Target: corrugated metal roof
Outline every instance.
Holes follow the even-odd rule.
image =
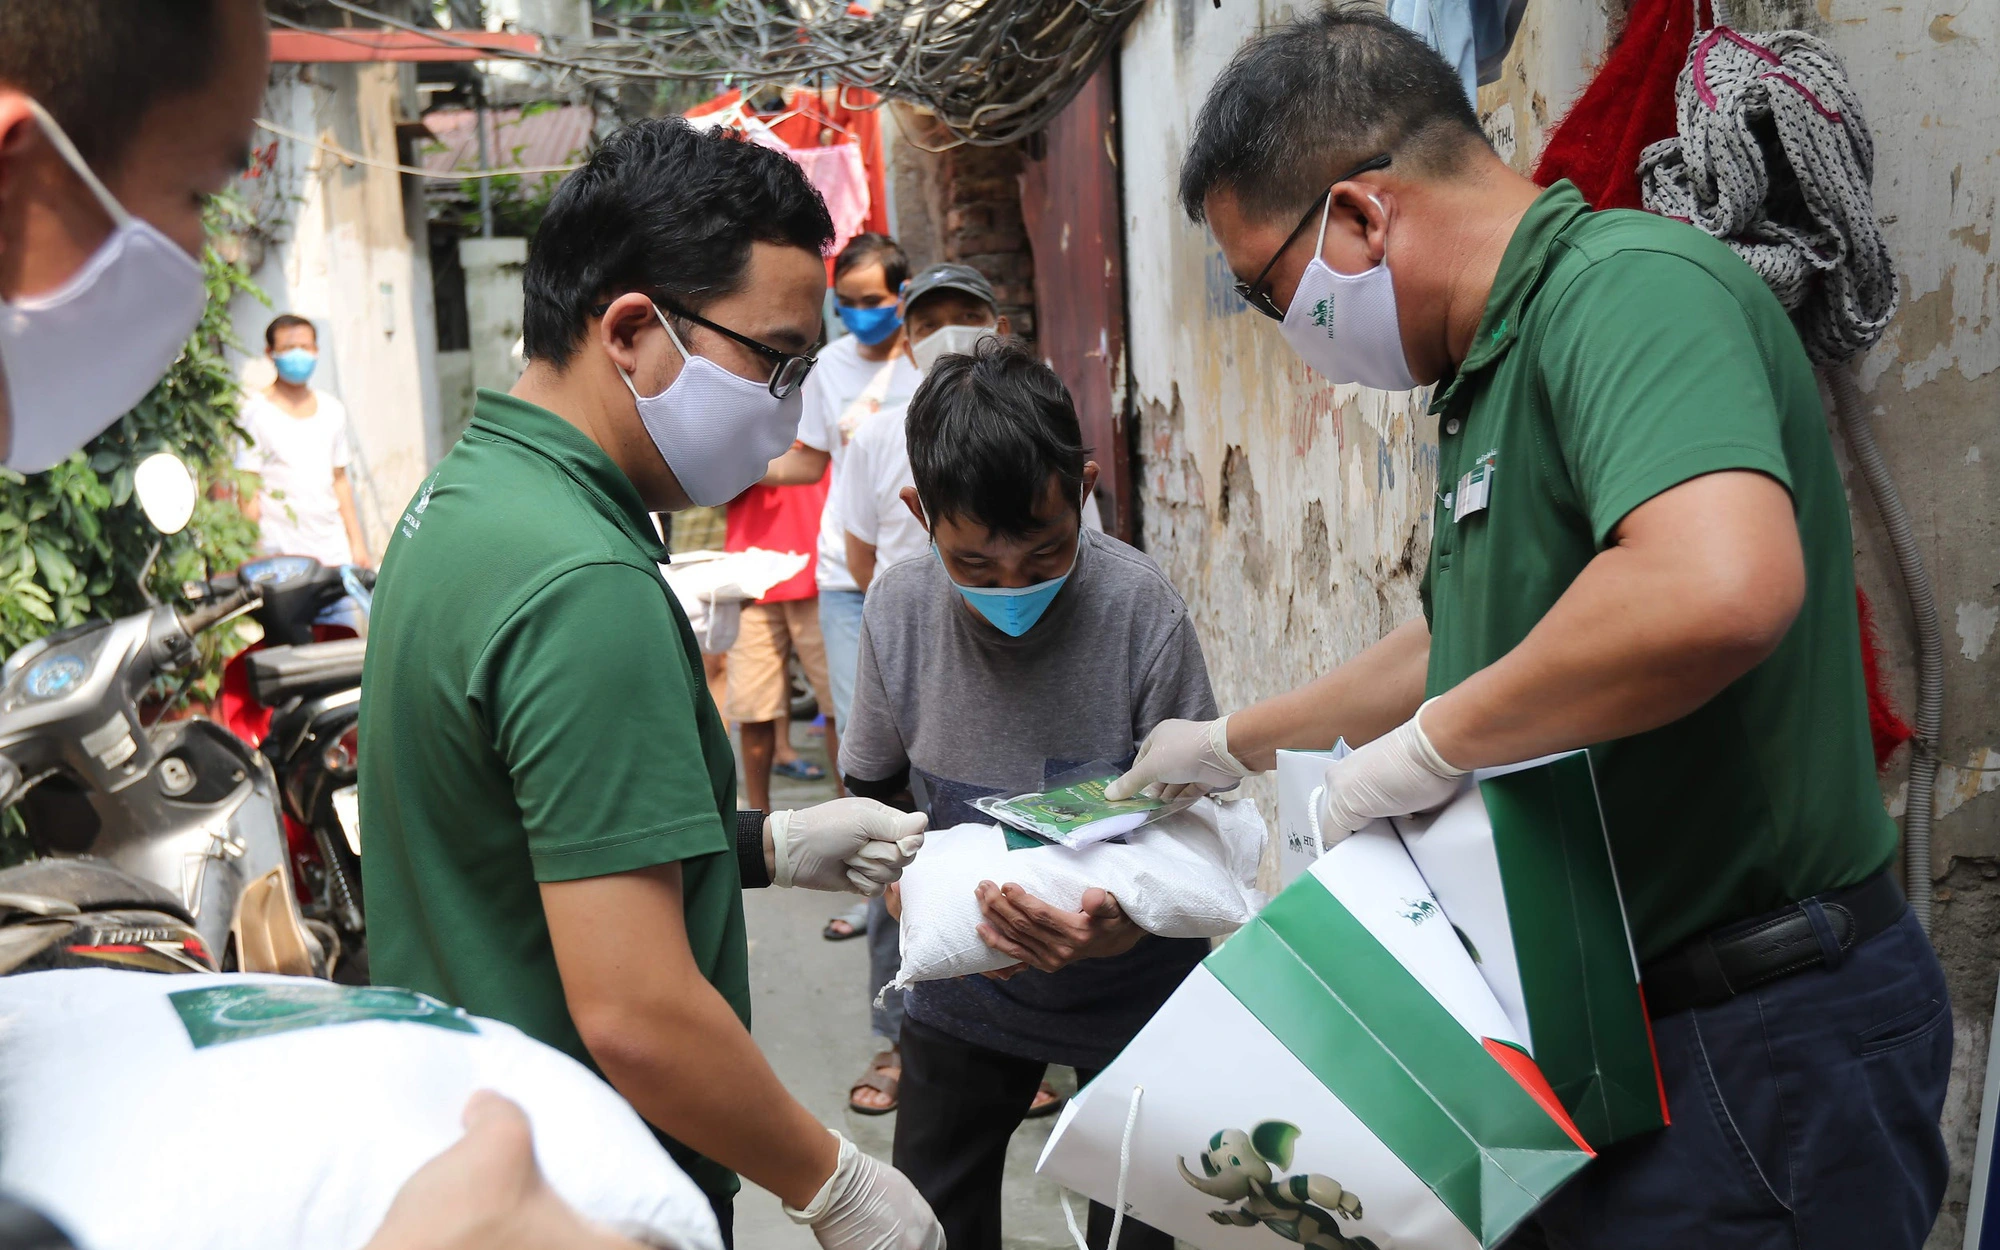
[[[590,145],[594,123],[593,110],[583,106],[567,105],[535,111],[523,118],[521,107],[494,108],[487,111],[489,154],[492,168],[553,166],[581,162]],[[437,140],[435,144],[420,145],[418,153],[425,169],[442,173],[479,168],[475,109],[439,109],[425,114],[423,120]]]

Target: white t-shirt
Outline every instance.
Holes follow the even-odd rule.
[[[827,344],[805,384],[798,440],[806,446],[830,453],[828,500],[824,508],[818,542],[817,586],[821,590],[858,590],[847,567],[843,527],[838,510],[841,475],[846,452],[862,419],[869,414],[868,404],[856,402],[886,366],[892,369],[882,399],[883,408],[907,399],[921,382],[921,374],[901,351],[888,362],[867,361],[859,355],[859,341],[849,334]]]
[[[354,559],[333,490],[333,470],[347,467],[351,458],[348,418],[343,404],[331,395],[315,390],[317,410],[309,417],[293,417],[260,393],[249,394],[242,408],[242,423],[252,436],[249,445],[238,455],[237,466],[260,475],[261,541],[266,553],[309,555],[328,565],[344,564]]]
[[[907,400],[889,404],[862,422],[849,447],[842,477],[835,483],[829,501],[829,513],[837,502],[846,531],[876,548],[876,576],[891,565],[927,554],[930,541],[924,528],[901,498],[901,489],[914,485],[908,454],[906,427]],[[1084,527],[1102,532],[1100,511],[1093,495],[1084,501],[1082,521]]]

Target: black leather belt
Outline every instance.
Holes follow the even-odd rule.
[[[1642,968],[1643,989],[1650,1016],[1656,1019],[1686,1010],[1717,1005],[1744,992],[1816,966],[1836,966],[1855,945],[1891,927],[1908,907],[1897,882],[1886,869],[1853,886],[1823,893],[1771,913],[1728,925],[1699,938]]]

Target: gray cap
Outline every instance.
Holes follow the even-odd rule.
[[[979,271],[968,265],[956,263],[942,263],[928,267],[909,280],[902,293],[906,310],[922,297],[938,290],[955,290],[977,298],[997,310],[997,299],[991,285]]]

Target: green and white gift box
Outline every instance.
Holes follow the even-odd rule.
[[[1580,753],[1477,774],[1455,801],[1427,817],[1377,822],[1312,859],[1321,838],[1312,816],[1328,753],[1279,753],[1281,878],[1298,873],[1281,895],[1199,967],[1120,1056],[1068,1105],[1040,1161],[1045,1175],[1206,1250],[1296,1244],[1331,1250],[1438,1250],[1493,1246],[1607,1143],[1666,1123],[1656,1066],[1587,756]]]
[[[1666,1125],[1667,1113],[1634,953],[1587,752],[1579,751],[1477,773],[1455,799],[1438,811],[1390,820],[1525,1046],[1588,1141],[1597,1149]],[[1344,745],[1333,752],[1279,751],[1276,771],[1280,797],[1280,880],[1288,883],[1319,846],[1318,793],[1327,763],[1345,753]]]

